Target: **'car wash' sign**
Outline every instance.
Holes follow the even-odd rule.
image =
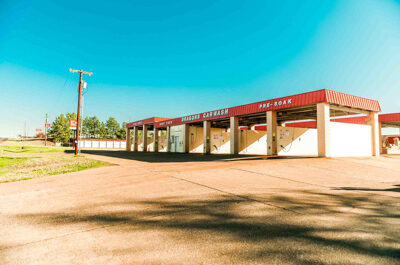
[[[219,110],[203,113],[203,117],[204,119],[213,117],[217,117],[221,116],[228,115],[228,109],[221,109],[223,110]]]
[[[229,109],[222,109],[220,110],[219,110],[207,112],[200,114],[191,115],[183,117],[181,119],[182,122],[192,121],[196,121],[202,119],[217,118],[223,116],[228,115]]]

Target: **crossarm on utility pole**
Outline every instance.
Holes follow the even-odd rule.
[[[94,73],[90,72],[88,72],[81,70],[75,70],[70,68],[70,70],[69,71],[73,73],[79,73],[86,74],[90,76]]]

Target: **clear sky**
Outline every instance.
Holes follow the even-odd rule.
[[[41,0],[28,1],[0,0],[0,137],[22,134],[25,120],[32,135],[36,128],[42,128],[46,112],[52,121],[59,113],[76,112],[78,75],[69,73],[68,68],[82,69],[95,72],[92,77],[85,77],[89,87],[84,102],[84,115],[96,115],[103,120],[113,115],[119,122],[136,120],[153,116],[175,117],[323,88],[327,88],[379,100],[384,112],[400,112],[400,0],[346,0],[282,1],[204,0],[198,1],[176,0],[109,1]]]

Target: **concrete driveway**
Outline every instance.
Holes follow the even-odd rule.
[[[117,165],[73,173],[11,183],[0,184],[0,264],[400,264],[400,156],[390,156],[375,158],[350,158],[326,159],[308,158],[266,159],[260,156],[212,156],[176,154],[152,154],[130,153],[119,151],[99,152],[91,151],[86,156],[111,162]]]

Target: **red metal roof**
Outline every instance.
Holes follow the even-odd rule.
[[[331,90],[329,90],[325,89],[326,102],[329,103],[355,108],[372,111],[380,112],[381,110],[380,106],[378,101],[360,97],[347,94]]]
[[[371,111],[379,112],[381,109],[378,101],[364,98],[343,93],[326,89],[320,89],[322,90],[313,91],[290,96],[257,102],[234,107],[220,109],[172,119],[166,119],[159,121],[153,121],[155,127],[161,127],[177,125],[194,122],[198,122],[248,114],[263,112],[271,110],[277,110],[316,104],[319,103],[328,103]],[[148,119],[127,124],[127,128],[144,124]]]
[[[159,122],[164,120],[168,120],[171,118],[154,117],[150,117],[152,118],[149,118],[133,122],[126,124],[126,128],[131,128],[135,126],[138,126],[146,124],[152,124],[156,122]]]
[[[379,122],[400,122],[400,113],[392,113],[388,114],[380,114],[379,117]]]

